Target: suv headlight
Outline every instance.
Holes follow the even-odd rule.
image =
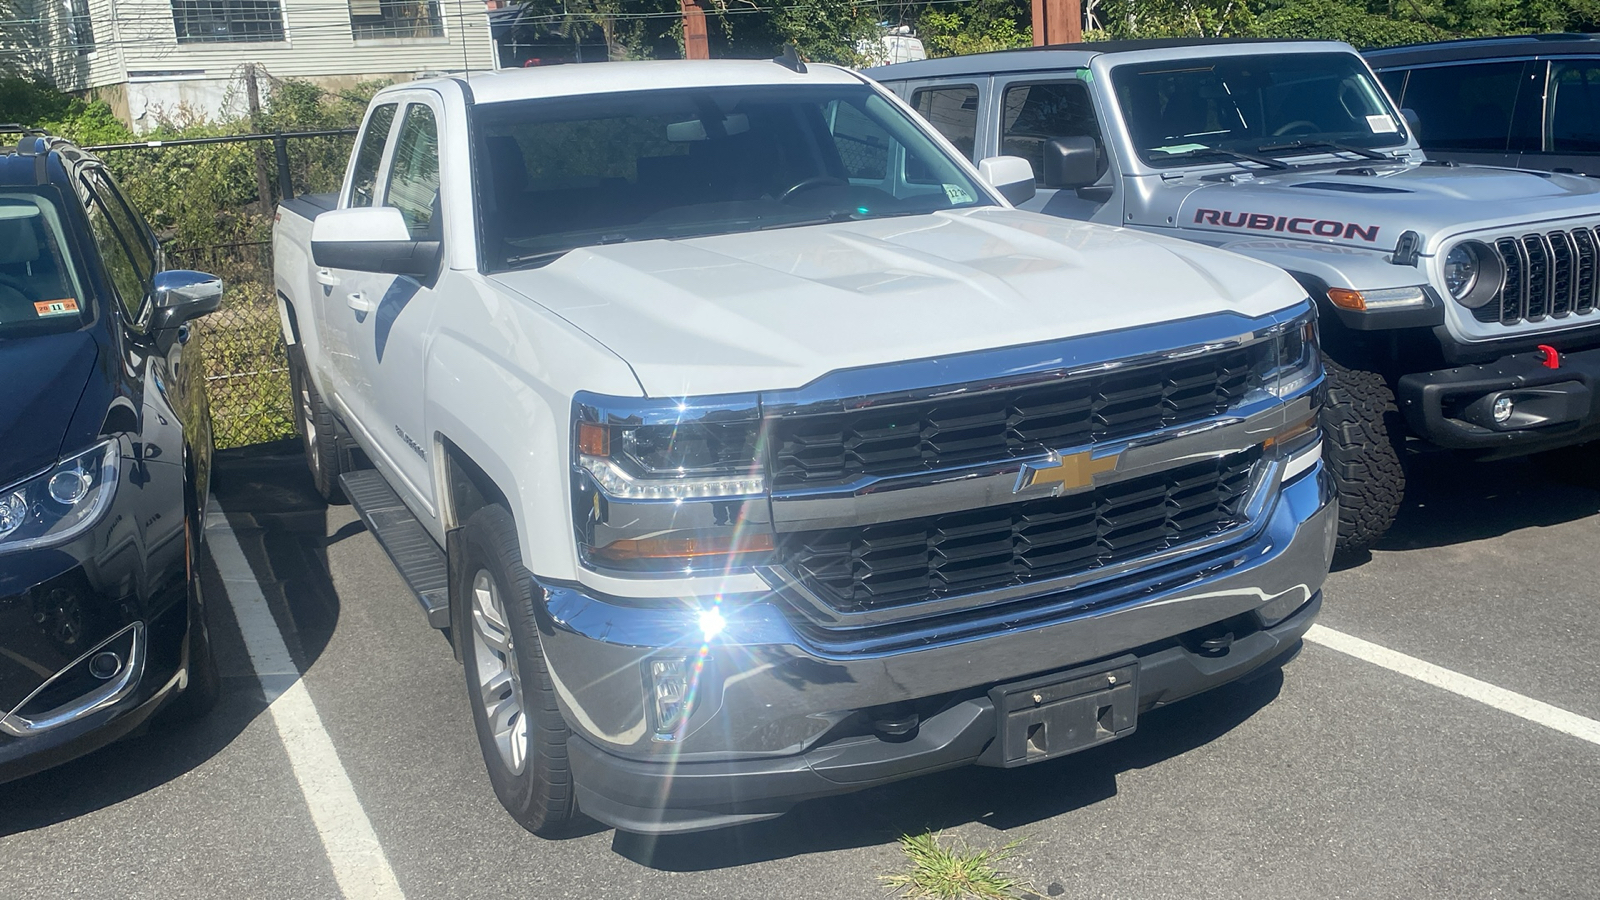
[[[1443,276],[1446,288],[1454,300],[1469,309],[1477,309],[1490,302],[1501,289],[1505,274],[1504,266],[1498,254],[1482,241],[1468,240],[1456,244],[1446,255],[1443,265]]]
[[[0,553],[51,545],[70,540],[94,524],[108,505],[116,487],[120,458],[118,441],[110,440],[57,464],[48,470],[0,491]]]
[[[753,564],[773,549],[773,538],[767,506],[759,399],[752,395],[673,400],[615,398],[582,393],[574,401],[573,444],[575,523],[581,556],[591,566],[637,571],[686,573]]]

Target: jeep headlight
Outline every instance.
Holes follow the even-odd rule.
[[[1443,266],[1443,276],[1446,287],[1452,298],[1466,308],[1476,309],[1488,303],[1500,291],[1504,275],[1504,268],[1497,253],[1481,241],[1469,240],[1458,243],[1447,252]]]
[[[574,400],[573,449],[574,471],[573,511],[581,557],[593,567],[684,573],[750,565],[772,550],[774,542],[767,508],[759,401],[752,395],[670,400],[614,398],[583,393]]]
[[[0,491],[0,553],[51,545],[72,539],[94,524],[109,504],[117,482],[120,456],[117,440],[107,440],[84,452],[61,461],[47,470]]]

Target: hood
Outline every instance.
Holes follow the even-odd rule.
[[[797,388],[836,370],[1026,344],[1226,311],[1259,317],[1303,299],[1304,292],[1280,269],[1200,245],[1014,210],[991,208],[680,240],[608,245],[576,250],[544,268],[496,275],[494,279],[565,318],[628,362],[649,396],[683,396]]]
[[[94,337],[84,330],[62,334],[0,340],[0,385],[6,386],[0,401],[0,460],[0,487],[4,487],[55,463],[89,377],[94,372],[98,351]]]
[[[1403,231],[1415,230],[1424,238],[1423,253],[1432,254],[1442,239],[1471,231],[1582,216],[1593,216],[1600,211],[1600,181],[1577,176],[1475,166],[1448,167],[1410,163],[1392,164],[1353,162],[1342,168],[1263,173],[1237,182],[1189,178],[1164,184],[1162,189],[1184,191],[1174,223],[1179,229],[1222,232],[1232,236],[1285,236],[1390,251]],[[1173,204],[1157,200],[1153,214],[1165,219]],[[1171,228],[1166,221],[1147,221],[1140,224]]]

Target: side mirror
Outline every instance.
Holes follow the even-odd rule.
[[[1414,109],[1408,108],[1402,108],[1401,113],[1407,125],[1412,137],[1415,138],[1420,134],[1421,128],[1421,124],[1419,115]]]
[[[365,207],[327,211],[317,216],[312,225],[311,245],[313,260],[318,267],[429,278],[437,274],[441,251],[441,242],[413,240],[401,212],[393,207]]]
[[[1030,162],[1025,158],[1013,156],[997,156],[984,159],[979,163],[979,173],[981,178],[1015,206],[1032,199],[1036,193],[1035,176]]]
[[[1043,150],[1044,185],[1049,188],[1072,190],[1095,184],[1101,176],[1099,142],[1093,137],[1081,135],[1051,138],[1044,143]]]
[[[201,272],[186,270],[168,270],[156,274],[153,280],[153,311],[152,328],[157,331],[174,328],[188,321],[213,312],[219,307],[223,292],[223,282],[216,276]]]

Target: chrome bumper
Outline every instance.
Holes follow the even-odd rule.
[[[1321,590],[1332,556],[1338,520],[1329,477],[1320,463],[1275,492],[1262,527],[1243,542],[1190,556],[1092,589],[1094,602],[1053,608],[1048,602],[1010,617],[1003,606],[990,611],[998,624],[987,631],[938,630],[940,619],[931,619],[913,641],[852,641],[836,630],[823,635],[798,625],[775,595],[686,598],[670,608],[601,597],[574,586],[545,584],[539,614],[544,654],[567,722],[579,736],[608,754],[641,761],[703,762],[785,756],[805,752],[857,710],[966,691],[1121,654],[1248,613],[1259,628],[1270,628],[1304,606]],[[648,663],[654,659],[686,659],[697,672],[690,718],[675,740],[657,740],[647,704]]]

